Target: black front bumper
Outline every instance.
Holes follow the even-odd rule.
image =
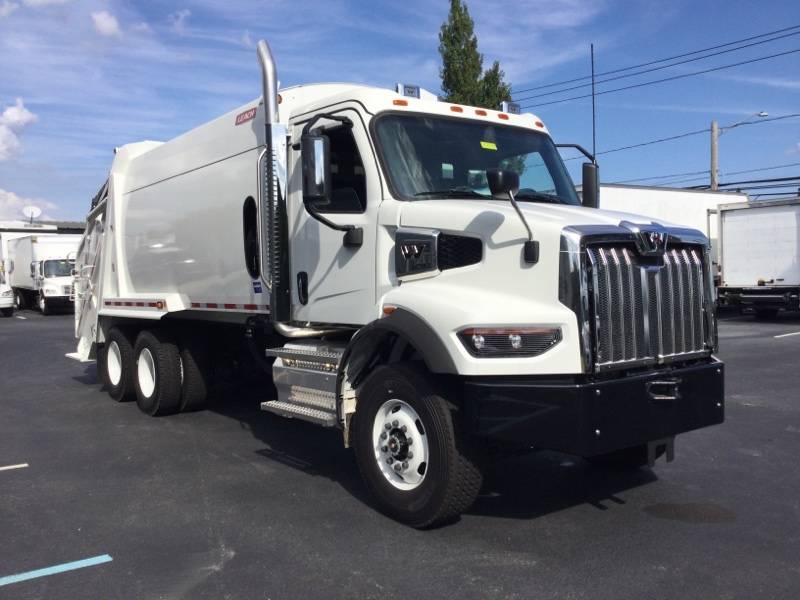
[[[714,359],[692,365],[606,379],[594,379],[584,376],[561,379],[483,377],[467,379],[463,385],[465,411],[473,433],[483,437],[584,456],[592,456],[671,437],[684,432],[724,422],[724,364]]]

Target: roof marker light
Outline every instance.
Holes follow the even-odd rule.
[[[476,115],[481,116],[487,116],[487,112],[485,110],[481,109],[476,109],[475,111]]]
[[[459,106],[451,106],[450,109],[453,112],[463,113],[463,108]]]
[[[542,127],[543,129],[544,125],[543,122],[537,120],[536,122],[535,120],[535,125],[538,127]]]
[[[515,114],[521,114],[520,106],[518,103],[507,101],[502,101],[499,110],[506,113]]]
[[[504,113],[499,113],[497,117],[503,120],[509,120],[509,115]]]
[[[396,83],[396,92],[403,96],[409,97],[420,98],[420,87],[418,86],[405,84],[401,83]]]
[[[403,99],[394,99],[393,101],[393,105],[398,106],[408,106],[408,101]]]

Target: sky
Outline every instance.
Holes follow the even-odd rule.
[[[0,220],[20,217],[22,207],[31,203],[43,209],[43,218],[81,220],[110,169],[114,147],[143,139],[166,140],[260,96],[260,76],[254,48],[258,39],[267,38],[275,55],[281,86],[338,80],[393,88],[396,82],[414,83],[439,94],[438,31],[448,12],[447,0],[359,1],[337,0],[278,0],[239,2],[232,0],[123,1],[119,0],[0,0]],[[467,0],[486,68],[498,60],[518,99],[559,89],[515,92],[586,75],[590,73],[589,44],[594,43],[596,72],[604,72],[714,46],[800,24],[800,3],[796,0],[521,0],[517,1]],[[720,181],[800,175],[800,118],[771,121],[753,115],[765,110],[770,118],[800,112],[800,52],[776,58],[596,97],[598,152],[708,128],[715,118],[723,128],[744,121],[764,121],[724,130],[719,140]],[[598,155],[603,183],[708,170],[710,137],[705,133],[634,149]],[[640,76],[597,85],[599,91],[800,49],[800,30],[782,39]],[[546,123],[556,141],[592,145],[591,100],[581,99],[530,108]],[[586,93],[586,88],[521,102],[524,106]],[[727,173],[779,165],[793,165],[744,175]],[[581,161],[567,161],[577,182]],[[705,184],[703,175],[679,185]]]

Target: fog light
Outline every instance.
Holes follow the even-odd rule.
[[[557,326],[523,326],[510,328],[480,327],[468,327],[459,331],[457,335],[469,353],[475,357],[486,358],[532,357],[542,354],[560,342],[562,338],[561,328]]]
[[[522,337],[518,334],[509,334],[509,340],[513,349],[517,350],[521,348],[522,344]]]
[[[485,340],[483,336],[479,334],[473,334],[472,337],[472,342],[475,349],[479,350],[483,349],[485,344]]]

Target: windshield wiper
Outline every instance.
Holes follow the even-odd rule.
[[[464,196],[484,199],[488,199],[489,197],[469,189],[452,188],[447,190],[433,190],[421,192],[414,194],[414,197],[420,197],[425,196],[445,198],[455,198],[464,197]]]
[[[544,193],[531,190],[521,190],[514,196],[517,200],[540,201],[554,203],[561,203],[562,201],[560,197]]]

